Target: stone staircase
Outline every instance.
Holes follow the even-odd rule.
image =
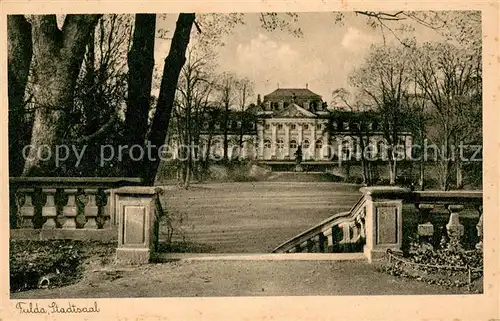
[[[278,246],[271,252],[276,253],[281,253],[318,252],[322,253],[338,251],[340,249],[343,251],[350,251],[361,252],[365,237],[365,222],[366,210],[365,205],[366,201],[366,197],[362,196],[350,211],[342,212],[329,217],[313,227],[299,234]]]
[[[329,173],[323,172],[273,172],[265,181],[286,182],[342,182],[344,178]]]

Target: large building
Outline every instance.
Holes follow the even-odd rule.
[[[301,146],[304,161],[317,162],[336,161],[340,156],[344,159],[359,159],[360,147],[364,145],[375,146],[375,151],[381,155],[386,149],[386,141],[378,125],[377,117],[363,118],[362,122],[358,116],[360,112],[343,110],[329,107],[321,96],[306,88],[279,88],[264,96],[262,102],[259,95],[257,104],[253,105],[244,112],[233,112],[225,119],[222,112],[207,113],[205,122],[200,139],[202,148],[205,152],[210,148],[210,154],[219,157],[223,156],[224,148],[224,137],[227,137],[227,153],[229,158],[241,157],[271,163],[275,161],[294,161],[297,148]],[[406,158],[411,156],[412,136],[403,132],[396,142],[403,147]]]

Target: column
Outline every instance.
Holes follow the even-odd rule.
[[[331,152],[330,154],[330,149],[333,147],[329,145],[329,134],[327,129],[325,127],[323,134],[323,157],[330,158]]]
[[[284,148],[284,152],[285,158],[289,158],[290,156],[290,149],[289,151],[290,146],[289,129],[290,131],[289,125],[290,127],[290,123],[285,123],[284,125],[285,133],[284,144],[285,144]]]
[[[264,153],[264,129],[263,125],[258,125],[258,144],[257,159],[263,159]]]
[[[302,145],[303,134],[303,130],[302,125],[301,123],[297,123],[298,137],[298,145]]]
[[[309,150],[311,157],[309,158],[315,160],[316,158],[315,150],[316,142],[316,122],[313,122],[315,123],[308,125],[312,127],[311,130],[311,142]]]
[[[277,130],[276,123],[272,123],[271,126],[272,133],[270,134],[272,135],[271,142],[271,159],[276,158],[276,148]]]

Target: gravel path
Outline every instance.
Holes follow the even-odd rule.
[[[50,299],[61,298],[178,297],[251,296],[344,295],[353,295],[454,294],[461,293],[459,289],[447,289],[413,280],[394,277],[377,271],[376,266],[363,261],[179,261],[132,268],[112,266],[94,271],[89,271],[80,283],[57,289],[36,290],[11,294],[11,299],[30,298]]]

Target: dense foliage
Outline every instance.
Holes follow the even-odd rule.
[[[45,278],[49,280],[48,287],[58,287],[74,283],[82,278],[84,270],[84,264],[89,258],[96,257],[100,257],[104,262],[108,260],[116,246],[115,244],[95,242],[91,241],[57,240],[42,241],[18,240],[10,240],[10,292],[17,292],[38,288],[41,278]]]
[[[469,286],[469,290],[475,292],[482,292],[483,260],[483,251],[478,249],[470,250],[465,250],[459,242],[449,241],[443,238],[439,246],[435,248],[426,243],[419,242],[414,239],[409,245],[409,249],[407,255],[403,258],[393,257],[390,262],[382,267],[383,271],[391,275],[411,278],[431,284],[436,284],[447,287],[462,287]]]

